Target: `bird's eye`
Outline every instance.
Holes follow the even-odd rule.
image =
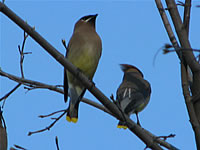
[[[85,22],[88,22],[92,19],[90,18],[82,18],[81,20]]]
[[[89,22],[92,18],[91,16],[84,16],[86,17],[82,17],[81,20],[81,21],[85,22]]]

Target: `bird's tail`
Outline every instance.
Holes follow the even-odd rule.
[[[87,89],[81,89],[80,92],[78,92],[79,93],[81,94],[77,94],[77,92],[78,91],[74,89],[70,89],[70,101],[68,109],[68,112],[66,118],[67,121],[75,123],[78,121],[78,114],[79,104],[86,90]]]
[[[117,124],[117,128],[121,128],[120,129],[122,128],[125,129],[129,128],[125,125],[127,124],[124,122],[119,121],[118,126]]]
[[[78,121],[78,110],[80,101],[75,104],[75,105],[72,103],[69,104],[68,112],[66,118],[67,121],[75,123]]]

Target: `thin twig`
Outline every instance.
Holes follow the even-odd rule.
[[[185,6],[185,3],[181,1],[177,1],[177,5],[181,6]]]
[[[15,87],[1,98],[0,97],[0,101],[1,101],[8,98],[21,84],[19,82]]]
[[[0,72],[0,76],[3,76],[9,78],[9,79],[17,82],[22,84],[26,86],[33,87],[33,86],[38,87],[45,89],[47,89],[58,92],[63,94],[63,90],[61,88],[57,88],[57,86],[48,85],[43,83],[31,80],[21,78],[5,72],[1,69]]]
[[[172,52],[176,52],[181,50],[182,51],[187,51],[200,52],[200,49],[184,48],[180,48],[182,47],[176,49],[172,48],[168,48],[170,49],[164,47],[163,50],[163,54],[166,54]]]
[[[153,66],[155,66],[155,62],[158,54],[161,50],[165,48],[169,48],[173,47],[173,46],[169,44],[165,44],[164,46],[158,49],[154,56],[153,61]]]
[[[55,139],[57,150],[59,150],[58,138],[57,135]]]
[[[23,41],[21,47],[19,46],[21,45],[18,45],[18,49],[20,54],[20,69],[22,78],[24,78],[23,64],[24,60],[24,53],[25,55],[24,50],[26,41],[28,37],[28,35],[24,30],[23,35]],[[30,53],[29,51],[28,55]]]
[[[20,146],[15,144],[14,147],[15,147],[21,150],[28,150]]]
[[[49,117],[58,113],[66,111],[66,109],[62,110],[60,110],[46,115],[41,115],[37,117],[42,118]]]
[[[55,123],[61,119],[62,117],[63,116],[67,113],[68,109],[62,113],[57,119],[54,120],[56,121],[54,121],[47,127],[43,129],[31,132],[28,133],[28,136],[31,136],[32,134],[44,132],[44,131],[49,130],[53,127]]]
[[[164,142],[165,141],[169,138],[173,138],[177,135],[173,134],[171,134],[167,136],[159,136],[156,138],[163,138]]]
[[[22,47],[20,50],[20,45],[18,45],[18,49],[20,56],[20,69],[22,78],[24,78],[23,64],[24,60],[24,53],[25,55],[24,50],[27,37],[28,39],[28,34],[26,34],[25,30],[23,34],[23,40],[21,48]],[[0,97],[0,101],[6,100],[9,96],[21,86],[21,83],[18,83],[15,87],[1,98]],[[28,52],[25,54],[29,54],[31,52]],[[4,101],[4,103],[5,105],[5,101]]]
[[[156,59],[158,55],[158,54],[162,49],[163,48],[159,48],[156,52],[153,58],[153,66],[155,66]]]

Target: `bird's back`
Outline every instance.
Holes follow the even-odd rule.
[[[136,75],[133,73],[125,73],[123,81],[120,85],[117,91],[117,100],[119,103],[123,111],[128,114],[135,113],[136,111],[138,112],[144,109],[144,108],[147,104],[149,101],[149,99],[151,91],[150,84],[145,80],[141,77]]]

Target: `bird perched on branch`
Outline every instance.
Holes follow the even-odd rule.
[[[148,103],[150,98],[151,90],[151,88],[149,82],[143,78],[143,74],[139,69],[134,66],[127,64],[120,64],[121,68],[124,73],[123,79],[122,82],[117,90],[117,94],[116,101],[118,105],[122,111],[123,112],[130,117],[131,114],[135,113],[137,118],[137,124],[140,125],[138,114],[138,112],[142,111]],[[116,127],[126,129],[127,127],[126,122],[119,121],[118,126]]]
[[[85,16],[81,18],[76,22],[72,36],[69,42],[67,47],[66,58],[74,65],[85,75],[87,76],[89,80],[92,80],[93,76],[96,71],[99,60],[101,56],[102,50],[102,45],[101,40],[95,29],[95,25],[97,14],[95,15],[91,15]],[[68,96],[69,93],[70,99],[67,116],[66,117],[67,121],[76,123],[78,120],[78,112],[79,104],[86,90],[86,89],[78,79],[68,71],[64,68],[64,98],[65,102],[67,102]]]

